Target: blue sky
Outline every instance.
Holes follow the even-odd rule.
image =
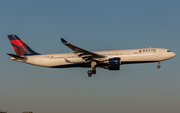
[[[0,111],[7,107],[8,113],[20,113],[29,110],[35,113],[64,112],[62,113],[79,113],[83,112],[90,113],[139,113],[179,113],[180,97],[180,72],[179,67],[180,61],[179,56],[180,52],[179,48],[180,36],[180,13],[180,1],[176,0],[135,0],[93,0],[89,1],[85,0],[59,0],[47,1],[49,0],[37,1],[33,0],[29,1],[17,0],[19,1],[10,1],[0,0],[0,35],[1,39],[0,56],[1,61],[0,66]],[[8,34],[15,34],[34,50],[42,54],[59,53],[64,53],[72,51],[62,44],[60,38],[64,38],[68,41],[78,46],[90,51],[139,48],[155,47],[171,49],[177,55],[172,59],[168,60],[161,63],[162,69],[156,69],[157,63],[147,64],[122,65],[120,71],[111,71],[99,68],[97,70],[97,74],[90,78],[87,75],[87,68],[52,69],[34,66],[13,61],[5,53],[14,53],[7,37]]]

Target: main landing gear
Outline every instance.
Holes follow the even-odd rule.
[[[88,70],[87,72],[89,77],[93,76],[92,75],[92,74],[96,74],[96,66],[95,68],[96,62],[92,61],[91,64],[91,70]]]
[[[158,68],[162,67],[160,66],[160,62],[158,62],[158,64],[157,68]]]
[[[89,77],[93,76],[92,75],[92,74],[96,74],[96,69],[95,66],[92,70],[88,70],[88,72],[87,72]]]

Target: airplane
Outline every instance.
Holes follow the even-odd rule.
[[[21,62],[38,66],[53,68],[62,68],[79,67],[90,68],[92,69],[87,71],[89,77],[93,76],[92,75],[92,74],[96,74],[96,68],[98,67],[111,70],[120,70],[120,66],[126,64],[145,63],[158,62],[158,64],[157,68],[160,68],[160,62],[173,58],[176,54],[168,49],[160,48],[148,48],[132,49],[118,50],[98,51],[88,51],[72,44],[61,38],[62,43],[74,51],[73,53],[50,54],[45,54],[43,55],[34,51],[29,47],[19,38],[15,35],[7,35],[14,50],[16,54],[7,53],[7,55],[11,56],[11,60],[17,61]]]

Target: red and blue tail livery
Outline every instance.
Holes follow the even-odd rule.
[[[38,53],[37,53],[30,48],[19,38],[15,35],[8,35],[8,37],[16,54],[16,55],[21,56],[36,55],[40,54]]]

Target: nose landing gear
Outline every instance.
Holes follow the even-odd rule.
[[[160,62],[158,62],[158,64],[157,68],[158,68],[162,67],[160,66]]]

